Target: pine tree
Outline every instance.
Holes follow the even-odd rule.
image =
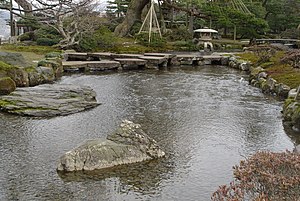
[[[110,5],[107,6],[107,14],[109,14],[111,16],[118,17],[116,18],[124,17],[126,14],[128,6],[130,2],[130,0],[112,0],[114,1],[110,1],[106,2]]]

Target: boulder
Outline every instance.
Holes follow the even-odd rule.
[[[0,96],[0,110],[10,113],[14,114],[30,116],[47,117],[72,114],[88,109],[95,107],[99,105],[96,100],[96,93],[89,87],[76,86],[70,85],[47,84],[37,86],[28,88],[18,88],[10,94],[5,96]]]
[[[299,145],[295,147],[293,151],[295,153],[300,154],[300,145]]]
[[[28,73],[24,70],[26,69],[20,68],[15,68],[7,70],[7,76],[11,78],[15,82],[17,87],[27,87],[29,86],[29,82]]]
[[[43,78],[43,82],[46,83],[51,83],[55,80],[55,76],[54,69],[47,67],[38,67],[40,70],[41,75]]]
[[[38,73],[36,69],[33,70],[28,72],[29,86],[35,86],[40,84],[44,82],[43,81],[41,74],[39,72]]]
[[[11,93],[12,92],[16,89],[16,85],[14,81],[9,77],[3,77],[5,78],[0,78],[0,95],[6,95]]]
[[[47,58],[49,59],[42,60],[38,62],[38,66],[41,67],[45,67],[52,68],[54,72],[54,74],[56,78],[60,78],[61,77],[63,72],[63,68],[61,58]]]
[[[247,62],[243,62],[239,64],[239,69],[243,71],[249,71],[250,69],[250,63]]]
[[[66,153],[60,157],[57,167],[57,171],[64,171],[68,172],[72,171],[93,170],[107,168],[119,165],[134,163],[157,158],[163,157],[165,154],[159,147],[156,141],[148,136],[141,128],[141,125],[132,122],[127,120],[124,120],[116,131],[112,134],[108,135],[106,139],[98,139],[90,140]]]
[[[299,133],[300,129],[300,102],[297,101],[293,99],[286,99],[284,104],[283,111],[283,115],[284,121],[289,122],[291,123],[293,130],[298,131]]]
[[[284,99],[286,99],[288,96],[289,92],[291,89],[290,87],[284,84],[280,83],[277,85],[276,84],[275,92],[276,90],[276,94],[278,94],[278,96]]]
[[[288,94],[288,98],[290,98],[295,99],[295,98],[297,94],[297,89],[291,89]],[[297,100],[300,100],[300,93],[297,97]]]

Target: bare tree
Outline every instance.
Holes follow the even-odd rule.
[[[58,46],[64,49],[78,44],[81,40],[83,35],[88,33],[92,34],[99,26],[101,22],[98,19],[97,12],[94,12],[98,5],[97,4],[93,4],[92,0],[78,0],[80,1],[72,0],[59,0],[45,1],[39,0],[37,5],[35,5],[40,11],[40,15],[42,16],[40,20],[50,26],[54,28],[61,35],[63,39],[59,42]]]

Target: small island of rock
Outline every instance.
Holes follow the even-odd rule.
[[[113,133],[107,136],[107,139],[98,139],[90,140],[76,148],[64,154],[59,160],[57,168],[58,171],[62,171],[69,172],[73,171],[92,170],[107,168],[112,167],[117,165],[128,164],[163,157],[165,154],[159,147],[156,141],[151,138],[142,130],[140,125],[127,120],[124,120],[119,128]]]

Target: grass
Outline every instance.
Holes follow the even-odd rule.
[[[14,52],[27,52],[34,53],[39,55],[43,55],[52,52],[56,52],[59,50],[57,49],[52,47],[46,46],[36,46],[38,45],[33,46],[13,44],[5,44],[0,46],[0,50]]]
[[[55,52],[60,51],[54,48],[46,46],[30,46],[18,45],[7,44],[3,45],[0,45],[0,51],[2,51],[14,53],[21,53],[24,58],[26,63],[25,65],[24,63],[25,67],[30,66],[35,66],[39,60],[43,59],[45,54],[52,52]]]
[[[7,70],[17,68],[13,66],[2,61],[0,61],[0,70],[2,70],[6,71]]]

